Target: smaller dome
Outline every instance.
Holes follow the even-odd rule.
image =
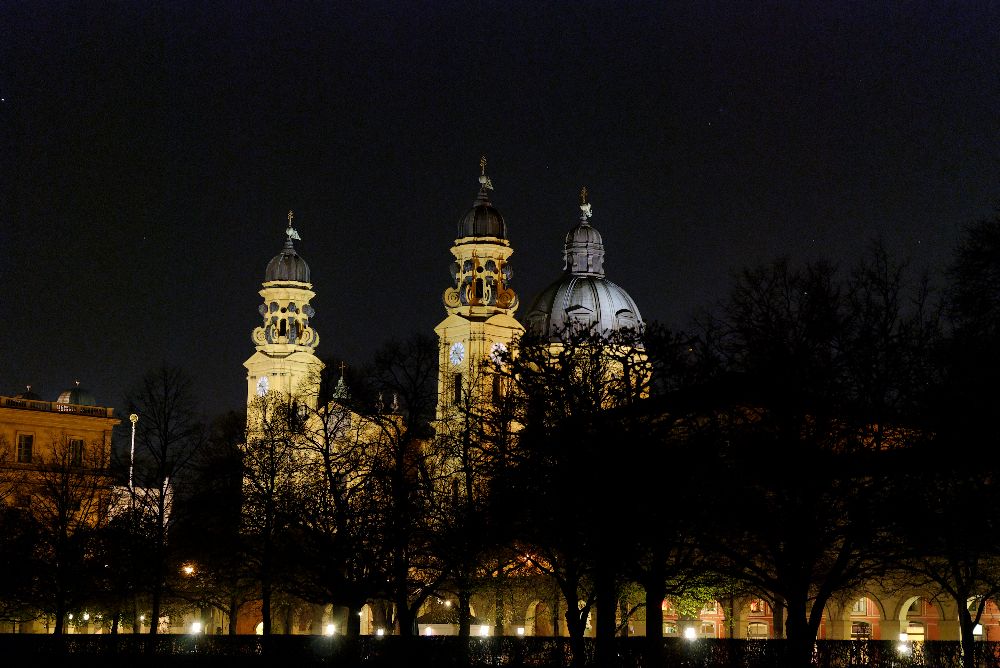
[[[14,396],[18,399],[29,400],[41,400],[40,396],[31,390],[31,386],[27,385],[25,391]]]
[[[56,403],[61,404],[66,404],[86,406],[97,406],[96,401],[92,394],[79,386],[79,381],[77,381],[76,386],[65,390],[58,396]]]
[[[507,230],[505,220],[498,210],[493,206],[489,198],[489,191],[493,187],[485,172],[479,177],[480,189],[473,207],[463,216],[458,226],[458,237],[492,237],[502,239],[507,239]],[[483,169],[486,164],[482,163]]]
[[[304,259],[299,256],[292,243],[293,239],[301,240],[297,232],[292,226],[293,212],[289,210],[288,217],[288,224],[285,232],[286,240],[282,251],[270,260],[266,268],[264,282],[279,281],[291,281],[305,283],[310,283],[310,270]]]
[[[297,253],[289,239],[280,253],[270,260],[265,271],[265,282],[276,281],[293,281],[305,283],[310,283],[310,271],[307,263]]]

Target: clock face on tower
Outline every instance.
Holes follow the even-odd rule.
[[[269,382],[267,377],[260,377],[257,383],[256,390],[258,396],[264,396],[268,392],[269,386]]]
[[[452,365],[459,365],[464,360],[465,354],[465,350],[464,345],[460,342],[455,342],[450,348],[449,355],[449,359]]]

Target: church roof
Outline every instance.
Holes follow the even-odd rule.
[[[590,223],[592,208],[586,200],[586,189],[583,189],[580,220],[566,235],[564,250],[564,274],[540,293],[533,302],[526,315],[526,328],[556,338],[571,328],[589,328],[599,333],[629,328],[641,328],[643,323],[636,303],[624,289],[606,278],[603,265],[605,253],[602,235]]]
[[[292,243],[293,239],[301,239],[292,225],[293,212],[289,211],[288,216],[288,225],[286,229],[286,240],[284,246],[278,255],[274,256],[269,262],[265,271],[265,282],[278,281],[292,281],[304,283],[310,283],[310,271],[307,263],[298,254]]]
[[[504,218],[491,202],[489,196],[489,192],[493,187],[489,178],[485,174],[485,158],[480,160],[481,172],[479,179],[480,189],[472,208],[463,216],[458,225],[458,237],[492,237],[502,239],[507,239],[507,230]]]

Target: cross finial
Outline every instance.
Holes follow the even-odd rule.
[[[481,176],[485,176],[485,169],[487,162],[485,155],[483,155],[480,160]]]
[[[289,210],[287,215],[288,223],[288,227],[291,228],[292,226],[292,222],[294,215],[293,211]]]
[[[580,197],[581,201],[581,205],[583,205],[587,204],[587,201],[588,191],[585,185],[581,190]]]
[[[341,378],[342,380],[344,377],[345,369],[347,365],[344,361],[341,361],[339,365]]]

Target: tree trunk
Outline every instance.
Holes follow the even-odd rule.
[[[463,588],[459,593],[458,598],[458,633],[459,637],[466,639],[470,638],[471,628],[471,623],[470,606],[471,594],[468,590]]]
[[[645,659],[646,666],[652,668],[660,666],[662,658],[663,636],[663,615],[662,604],[667,591],[662,578],[650,578],[645,587],[646,624]]]
[[[230,595],[228,615],[229,624],[228,635],[237,635],[238,616],[240,604],[237,599],[236,595]]]
[[[262,614],[262,634],[265,636],[270,636],[272,631],[271,616],[271,587],[269,579],[265,577],[262,581],[261,586]]]
[[[612,666],[615,662],[615,642],[617,595],[613,571],[605,564],[598,568],[595,585],[596,592],[596,656],[597,664],[603,666]]]
[[[573,608],[568,607],[565,613],[565,618],[570,639],[570,645],[572,653],[572,665],[575,667],[582,667],[585,663],[584,637],[585,629],[586,617],[589,613],[589,608],[582,610],[576,610],[574,605]]]

